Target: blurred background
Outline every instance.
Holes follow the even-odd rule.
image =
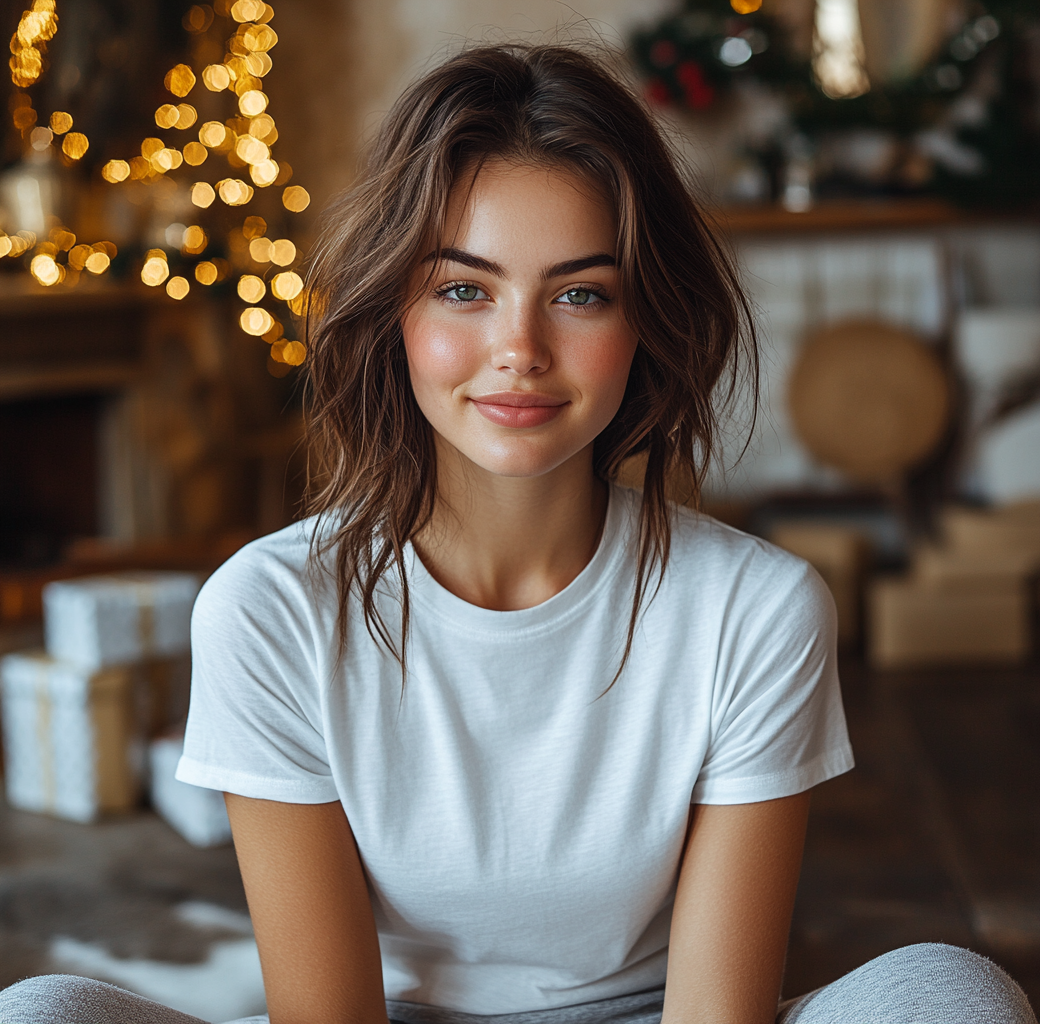
[[[1037,612],[1040,565],[1040,10],[1034,0],[315,0],[304,4],[255,0],[0,0],[0,20],[11,41],[4,91],[0,204],[0,676],[6,806],[0,809],[0,985],[55,969],[102,977],[215,1022],[263,1010],[259,967],[220,797],[173,782],[188,681],[187,620],[200,581],[243,543],[297,518],[304,479],[300,386],[308,351],[297,335],[305,259],[328,198],[351,183],[365,145],[405,82],[469,41],[571,41],[601,48],[655,109],[690,167],[707,213],[732,247],[754,306],[762,353],[762,401],[756,417],[745,388],[726,408],[724,456],[707,481],[706,510],[808,558],[831,586],[839,612],[844,694],[859,767],[816,794],[784,992],[803,993],[902,943],[947,940],[981,951],[1009,969],[1040,1004],[1040,712]]]

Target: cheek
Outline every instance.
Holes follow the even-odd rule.
[[[475,339],[467,338],[467,332],[454,325],[450,330],[444,325],[438,324],[435,317],[406,317],[402,324],[402,330],[413,389],[421,403],[424,397],[453,388],[468,379],[471,373],[474,354],[478,347]]]
[[[611,331],[591,337],[587,343],[574,348],[571,363],[575,381],[584,393],[595,401],[597,406],[610,407],[608,418],[612,417],[623,398],[636,348],[635,335],[626,327],[620,325]]]

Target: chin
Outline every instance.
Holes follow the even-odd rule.
[[[460,450],[468,460],[487,473],[508,478],[535,478],[549,474],[578,454],[583,448],[562,450],[555,448],[550,451],[527,445],[501,445],[489,450],[485,448],[478,450]]]

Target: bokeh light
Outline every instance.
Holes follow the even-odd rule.
[[[266,293],[266,287],[264,282],[259,276],[246,274],[239,279],[237,293],[242,300],[250,304],[255,304],[261,301]]]
[[[102,169],[102,175],[105,180],[112,183],[116,183],[124,181],[130,176],[130,165],[124,160],[113,159],[107,162]]]
[[[272,243],[270,254],[270,261],[280,266],[287,266],[292,263],[296,256],[296,249],[295,245],[291,240],[283,238],[277,240]]]
[[[191,200],[193,204],[201,208],[208,208],[214,202],[216,195],[214,188],[207,182],[197,182],[192,186],[191,193]]]
[[[303,291],[303,280],[298,274],[292,271],[280,273],[274,276],[271,282],[271,292],[276,298],[286,301],[296,298]]]
[[[196,83],[196,77],[189,65],[181,63],[170,70],[165,77],[164,82],[166,89],[177,97],[185,97],[190,93]]]
[[[86,153],[89,146],[89,142],[85,134],[77,132],[69,132],[63,137],[62,148],[63,152],[72,160],[80,160]]]
[[[187,279],[181,276],[174,276],[169,279],[166,286],[166,291],[169,296],[176,300],[180,300],[186,297],[190,290],[190,285]]]
[[[260,337],[269,331],[273,325],[273,316],[261,307],[249,307],[242,312],[239,322],[243,332],[253,336]]]
[[[204,285],[208,286],[214,284],[218,278],[218,272],[216,266],[211,261],[203,261],[196,265],[195,270],[195,276],[197,281]]]
[[[306,209],[310,202],[310,196],[306,189],[301,186],[288,186],[283,193],[282,201],[285,208],[292,212],[301,212]]]
[[[73,122],[73,118],[69,113],[62,111],[57,111],[52,113],[49,122],[51,130],[56,134],[63,134],[67,132],[72,128]]]

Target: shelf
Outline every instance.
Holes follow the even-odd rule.
[[[0,401],[9,401],[66,394],[112,391],[121,389],[129,385],[139,371],[135,365],[123,363],[103,363],[79,366],[63,366],[52,368],[14,368],[0,369]]]
[[[778,206],[738,206],[710,209],[707,213],[709,220],[725,232],[732,234],[779,234],[784,233],[907,229],[948,225],[966,222],[975,218],[945,201],[935,199],[915,199],[911,200],[843,201],[823,201],[804,212],[793,212]]]

